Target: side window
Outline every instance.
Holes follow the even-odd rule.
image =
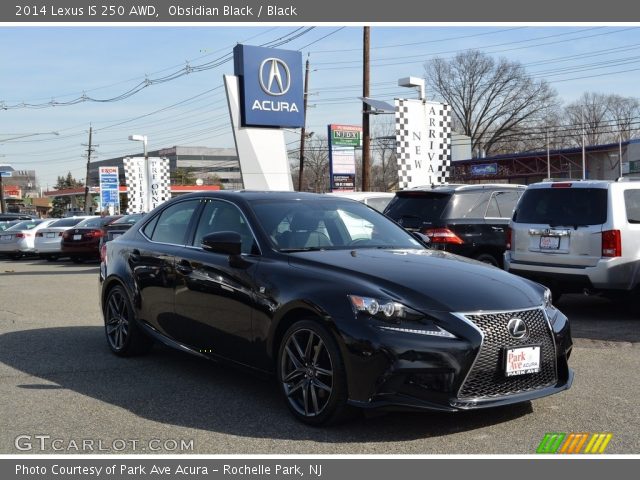
[[[451,218],[476,218],[480,219],[484,218],[487,208],[489,200],[489,192],[469,192],[467,193],[454,194],[453,202],[448,217]]]
[[[489,218],[510,218],[520,197],[522,192],[518,191],[499,191],[493,193],[490,199],[486,215]]]
[[[167,243],[181,245],[185,242],[185,237],[189,223],[194,212],[198,206],[199,200],[196,199],[177,203],[163,210],[156,218],[146,225],[143,231],[153,242]]]
[[[254,252],[255,241],[252,233],[242,212],[234,205],[227,202],[216,200],[210,200],[205,204],[196,229],[193,245],[200,247],[203,237],[208,234],[225,231],[230,231],[239,233],[242,239],[242,253],[248,254]]]
[[[629,223],[640,223],[640,189],[632,189],[624,191],[625,205],[626,209],[627,219]]]

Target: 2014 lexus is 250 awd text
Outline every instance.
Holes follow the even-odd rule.
[[[221,192],[182,195],[155,209],[122,236],[103,245],[100,294],[108,345],[115,354],[125,356],[144,353],[154,339],[197,356],[220,359],[274,375],[280,385],[285,402],[295,417],[310,424],[326,424],[343,418],[355,407],[366,408],[432,410],[447,412],[496,406],[532,400],[570,388],[574,372],[567,366],[572,346],[568,319],[552,305],[550,291],[541,285],[476,261],[434,250],[378,212],[358,202],[337,197],[291,192]]]

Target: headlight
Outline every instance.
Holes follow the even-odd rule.
[[[558,311],[555,307],[552,302],[552,293],[549,288],[545,288],[543,295],[543,307],[545,310],[551,324],[552,325],[555,323],[556,317]]]
[[[395,323],[397,326],[378,325],[379,329],[398,332],[442,337],[447,338],[457,338],[456,336],[439,326],[429,317],[417,311],[398,302],[354,295],[348,295],[349,300],[356,315],[361,314],[387,322]]]

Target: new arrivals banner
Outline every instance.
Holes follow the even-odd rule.
[[[448,104],[410,99],[395,99],[396,146],[399,180],[399,188],[403,189],[426,185],[442,184],[447,182],[450,174],[451,156],[451,110]]]

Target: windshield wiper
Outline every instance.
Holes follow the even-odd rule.
[[[307,252],[308,251],[323,251],[327,249],[324,247],[300,247],[298,248],[287,248],[281,249],[278,251],[285,253]]]

